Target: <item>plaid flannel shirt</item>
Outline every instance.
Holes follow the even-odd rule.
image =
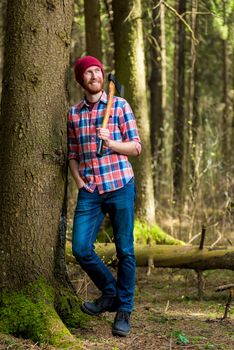
[[[115,152],[105,146],[103,148],[103,156],[99,159],[96,154],[98,143],[98,139],[96,131],[96,127],[101,127],[107,104],[107,95],[104,91],[99,101],[90,112],[86,100],[82,100],[81,102],[70,108],[68,115],[68,159],[77,159],[79,166],[79,173],[85,183],[85,188],[92,193],[97,186],[100,194],[118,189],[124,186],[134,176],[132,167],[127,156]],[[112,103],[111,113],[108,124],[111,139],[119,142],[136,141],[140,145],[140,140],[134,116],[132,111],[126,100],[115,96]]]

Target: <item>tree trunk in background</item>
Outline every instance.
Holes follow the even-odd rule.
[[[145,69],[144,46],[143,40],[141,4],[140,0],[120,0],[122,1],[113,0],[114,22],[115,61],[117,79],[125,86],[125,96],[132,107],[136,118],[142,142],[142,152],[140,157],[132,159],[136,180],[137,189],[136,208],[136,214],[138,218],[145,220],[151,223],[155,223],[155,211],[153,187],[151,160],[150,133],[147,94]]]
[[[0,126],[0,155],[1,159],[0,178],[0,184],[1,202],[0,206],[1,224],[0,228],[1,250],[0,276],[1,282],[1,287],[7,290],[18,290],[28,283],[42,277],[53,283],[57,277],[57,271],[64,280],[65,266],[64,256],[65,234],[65,206],[66,156],[66,116],[68,107],[65,86],[65,77],[69,62],[70,36],[72,17],[72,1],[66,1],[66,5],[59,2],[50,3],[46,2],[18,1],[8,0],[6,44],[4,67],[2,103]]]
[[[100,60],[102,60],[102,50],[101,31],[100,8],[100,1],[98,0],[84,0],[84,8],[85,22],[86,44],[86,54],[89,55],[93,56],[99,59]]]
[[[183,185],[184,177],[183,175],[184,171],[183,167],[184,163],[184,152],[185,148],[184,141],[185,115],[184,109],[185,91],[185,25],[181,20],[177,19],[175,20],[178,22],[177,33],[177,44],[175,49],[176,61],[176,67],[175,65],[176,73],[175,95],[174,108],[174,123],[173,146],[172,159],[173,175],[173,179],[174,197],[175,201],[182,202],[183,192]],[[185,13],[186,9],[186,0],[179,0],[178,7],[178,13],[181,14]]]
[[[77,58],[82,56],[86,50],[85,27],[83,1],[79,0],[75,0],[74,5],[74,16],[72,25],[71,38],[70,64],[70,66],[68,81],[69,101],[70,106],[74,105],[80,101],[84,94],[83,90],[80,85],[76,82],[75,78],[74,69],[74,64]],[[74,210],[76,205],[77,199],[77,195],[78,191],[77,186],[69,170],[68,171],[68,181],[67,202],[68,210],[67,215],[68,225],[71,227],[73,220]],[[67,234],[72,233],[68,229]]]
[[[227,38],[223,39],[222,40],[222,72],[223,92],[222,101],[224,105],[223,107],[222,124],[222,162],[225,168],[226,168],[229,162],[228,145],[228,91],[228,61],[227,42]],[[227,26],[226,13],[226,0],[222,0],[223,10],[223,24]]]
[[[166,51],[165,28],[165,6],[160,1],[160,6],[158,6],[158,0],[154,0],[152,14],[153,20],[152,19],[151,59],[151,73],[149,85],[150,85],[150,89],[151,99],[150,98],[151,114],[150,118],[151,124],[151,144],[154,164],[153,168],[154,176],[154,192],[157,199],[160,194],[160,186],[163,170],[162,154],[163,150],[164,128],[164,121],[166,109]]]
[[[232,97],[232,114],[231,131],[231,135],[230,150],[233,150],[234,148],[234,94]],[[230,160],[231,164],[234,164],[234,152],[231,152]],[[232,86],[234,86],[234,65],[233,63],[232,76]],[[234,49],[233,47],[232,56],[232,62],[234,62]]]
[[[101,2],[102,20],[102,36],[103,58],[103,62],[106,68],[106,71],[112,71],[113,67],[114,55],[114,49],[113,28],[113,17],[112,4],[112,0],[105,0]]]
[[[194,84],[193,105],[192,126],[192,153],[190,167],[191,167],[190,174],[192,181],[192,192],[196,191],[197,185],[197,178],[199,169],[197,169],[198,153],[197,147],[199,142],[198,138],[198,134],[200,126],[199,104],[199,76],[197,66],[195,66],[194,69]]]
[[[83,96],[83,90],[80,85],[76,82],[75,78],[74,69],[74,64],[77,58],[83,56],[85,52],[86,48],[85,27],[83,0],[74,0],[74,14],[72,26],[71,37],[70,63],[70,67],[68,80],[69,100],[70,105],[73,105],[79,101]]]
[[[190,179],[190,188],[193,194],[196,188],[196,175],[197,175],[195,170],[196,166],[196,155],[198,119],[198,102],[197,97],[198,95],[196,77],[197,79],[196,60],[196,44],[191,37],[190,62],[189,86],[188,109],[188,121],[187,125],[188,129],[187,136],[188,134],[188,139],[187,174],[187,178]],[[198,7],[198,0],[192,0],[191,28],[195,36],[196,36],[197,19],[196,19]]]

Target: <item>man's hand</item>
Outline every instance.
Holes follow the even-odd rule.
[[[78,178],[80,179],[76,179],[77,188],[80,189],[83,187],[84,187],[85,183],[82,179],[83,178]]]
[[[100,139],[104,140],[106,146],[109,147],[110,147],[111,140],[110,137],[110,133],[109,129],[105,128],[97,128],[97,135]]]
[[[71,173],[76,183],[78,189],[82,189],[80,188],[84,187],[85,183],[81,177],[79,173],[79,167],[78,163],[76,159],[70,159],[69,161],[69,165]]]

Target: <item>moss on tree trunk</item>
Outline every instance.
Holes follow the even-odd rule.
[[[87,318],[80,310],[79,305],[79,301],[75,298],[74,294],[65,289],[56,290],[41,279],[37,281],[29,284],[18,292],[7,293],[3,293],[1,297],[1,309],[0,331],[4,333],[11,334],[20,337],[29,338],[40,344],[45,343],[61,348],[77,349],[81,349],[81,343],[72,335],[67,327],[81,326]],[[54,306],[57,305],[57,310]]]

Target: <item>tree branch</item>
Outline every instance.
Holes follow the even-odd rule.
[[[192,38],[192,41],[193,39],[195,45],[198,44],[199,41],[196,38],[194,34],[194,32],[188,23],[189,22],[187,22],[183,19],[183,15],[185,14],[180,15],[176,10],[177,9],[175,9],[166,2],[162,0],[162,4],[163,4],[179,18],[185,25],[191,34]]]

